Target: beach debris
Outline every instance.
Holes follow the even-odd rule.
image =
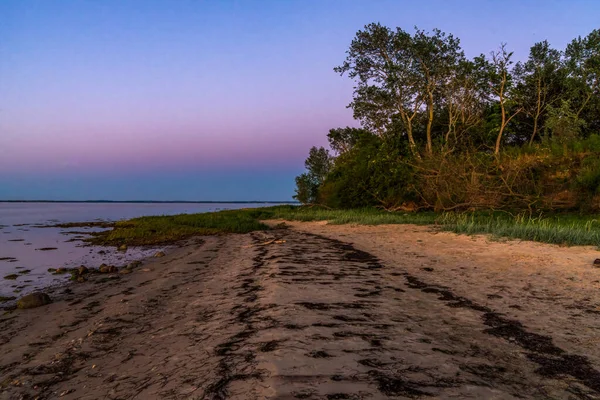
[[[118,251],[122,251],[123,252],[127,251],[128,248],[126,244],[123,244],[118,247]]]
[[[67,269],[63,267],[58,267],[60,268],[54,269],[53,273],[54,275],[65,274],[67,271]],[[52,268],[51,268],[47,270],[50,272],[51,272]]]
[[[593,264],[596,268],[600,268],[600,258],[598,258],[594,260]]]
[[[41,292],[34,292],[20,298],[17,302],[17,307],[20,309],[25,309],[34,308],[46,305],[52,302],[51,298],[45,293]]]
[[[159,251],[154,254],[155,259],[156,258],[158,258],[166,256],[166,255],[163,251]]]
[[[243,248],[248,248],[256,246],[265,246],[273,244],[281,244],[286,243],[286,240],[278,239],[273,239],[260,243],[243,246]]]
[[[117,268],[113,265],[109,265],[103,264],[99,267],[99,272],[102,273],[113,273],[117,272]]]

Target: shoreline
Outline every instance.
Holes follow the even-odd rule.
[[[94,221],[90,222],[34,224],[18,224],[13,226],[26,227],[28,231],[35,230],[34,235],[27,238],[35,242],[42,243],[41,247],[32,245],[14,230],[17,240],[11,235],[7,242],[13,245],[11,249],[5,251],[17,257],[5,257],[7,263],[4,267],[0,279],[4,278],[0,283],[6,286],[1,288],[0,309],[8,309],[14,306],[17,299],[31,292],[46,292],[59,290],[74,279],[66,279],[82,265],[88,270],[85,274],[78,274],[85,280],[95,277],[101,265],[114,265],[120,269],[134,262],[147,259],[155,252],[164,250],[170,245],[154,246],[143,246],[121,250],[114,246],[101,246],[91,243],[91,239],[100,232],[96,229],[105,229],[114,227],[115,223]],[[26,248],[20,249],[23,244],[31,245]],[[15,300],[5,300],[14,296]]]
[[[333,225],[285,221],[286,227],[270,231],[199,237],[186,241],[162,258],[151,259],[132,273],[107,282],[78,284],[47,307],[11,312],[0,317],[0,345],[5,355],[0,362],[0,394],[76,398],[122,397],[147,398],[325,398],[333,396],[399,396],[567,398],[591,398],[600,395],[600,291],[600,270],[590,264],[599,252],[590,248],[569,248],[529,242],[490,242],[484,238],[429,231],[427,227],[412,225]],[[272,227],[283,221],[268,221]]]

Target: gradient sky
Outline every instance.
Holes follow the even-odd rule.
[[[303,170],[303,161],[312,145],[326,145],[326,133],[332,127],[355,125],[347,105],[352,97],[352,83],[331,70],[344,60],[346,50],[356,31],[372,21],[411,31],[413,26],[428,30],[436,27],[458,36],[468,57],[487,53],[505,41],[518,59],[525,59],[532,43],[545,39],[560,50],[573,38],[600,27],[600,0],[423,1],[282,0],[264,1],[139,0],[67,1],[2,0],[0,8],[0,199],[227,200],[290,200],[293,193],[294,177]]]

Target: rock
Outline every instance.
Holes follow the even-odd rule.
[[[127,247],[128,249],[127,245],[123,244],[118,247],[118,251],[127,251]]]
[[[598,268],[600,268],[600,258],[596,259],[595,259],[593,263],[594,266]]]
[[[118,272],[118,270],[115,266],[111,265],[112,266],[108,266],[108,272],[110,273],[114,273]]]
[[[45,293],[41,292],[35,292],[24,296],[17,301],[17,307],[20,309],[26,309],[38,307],[46,305],[52,302],[51,298]]]
[[[109,271],[109,267],[107,265],[103,264],[98,268],[100,269],[98,269],[100,273],[108,273]]]
[[[160,251],[158,253],[157,251],[154,255],[154,257],[158,258],[163,257],[166,255],[164,252]]]
[[[77,282],[81,282],[80,283],[84,282],[88,280],[85,276],[82,275],[77,277]]]
[[[48,269],[47,271],[51,273],[56,273],[56,270],[58,269],[52,268],[48,268]]]
[[[78,268],[78,272],[80,276],[81,275],[85,274],[89,272],[88,268],[83,265],[82,265]]]
[[[126,268],[119,270],[119,274],[129,274],[133,271],[130,269]]]

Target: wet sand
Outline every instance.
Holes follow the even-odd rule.
[[[490,242],[484,238],[432,232],[429,228],[406,225],[368,227],[314,223],[288,223],[291,229],[195,239],[163,258],[149,260],[131,274],[97,283],[86,282],[52,294],[56,302],[43,308],[11,312],[0,316],[0,399],[35,398],[95,399],[156,398],[179,399],[345,399],[438,398],[510,399],[515,398],[600,399],[600,270],[591,264],[600,255],[594,248],[569,248],[526,242]]]

